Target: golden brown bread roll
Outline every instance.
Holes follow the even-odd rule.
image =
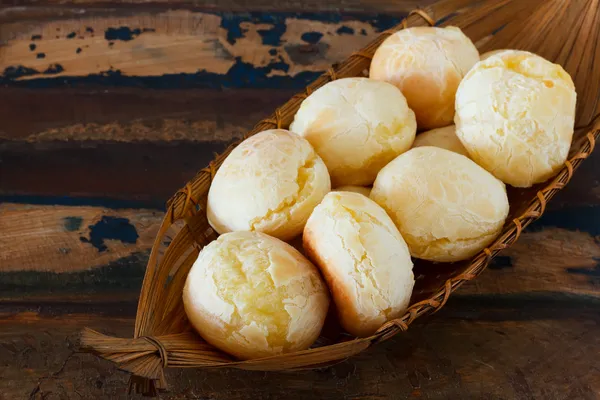
[[[455,125],[451,125],[446,127],[434,129],[418,134],[413,144],[413,148],[427,146],[432,146],[442,148],[469,157],[468,153],[456,135]]]
[[[305,227],[303,238],[306,254],[317,263],[329,286],[336,306],[341,324],[347,332],[363,338],[372,334],[387,321],[401,316],[408,306],[414,283],[413,266],[407,246],[391,219],[381,207],[368,198],[358,193],[346,192],[332,192],[325,196],[320,205],[315,208]]]
[[[370,185],[374,180],[379,170],[396,156],[410,148],[416,134],[416,124],[414,114],[408,107],[405,98],[397,88],[387,83],[371,80],[367,78],[346,78],[333,81],[318,89],[304,100],[289,129],[307,139],[326,164],[330,174],[333,186],[352,185]]]
[[[461,83],[456,96],[456,117],[457,135],[469,153],[472,159],[504,182],[517,187],[528,187],[547,180],[558,172],[567,158],[573,136],[576,101],[575,89],[571,78],[563,68],[529,52],[509,50],[496,53],[474,66]]]
[[[346,191],[358,193],[362,194],[368,197],[369,197],[371,189],[370,187],[360,186],[349,185],[345,186],[341,186],[334,189],[334,191]]]
[[[183,293],[183,301],[189,321],[205,340],[216,347],[241,359],[251,359],[307,349],[317,338],[323,325],[329,304],[328,292],[316,268],[293,247],[277,239],[258,232],[233,232],[222,235],[202,249],[187,278]]]
[[[231,152],[218,170],[210,187],[208,195],[207,214],[209,223],[219,233],[235,231],[260,231],[284,240],[291,239],[301,233],[305,223],[313,209],[330,190],[331,184],[326,166],[307,141],[297,135],[283,129],[275,129],[261,132],[245,140]]]
[[[469,38],[465,36],[459,28],[453,27],[440,28],[436,27],[414,27],[399,31],[387,38],[375,52],[370,68],[370,78],[392,83],[400,89],[406,98],[409,106],[416,114],[417,125],[420,130],[447,126],[453,122],[455,93],[461,80],[475,63],[479,61],[479,53]]]
[[[374,184],[370,197],[386,210],[400,231],[414,257],[441,262],[452,262],[470,258],[492,242],[501,231],[509,210],[509,204],[504,184],[482,168],[466,157],[447,150],[435,147],[417,147],[401,155],[381,170]]]

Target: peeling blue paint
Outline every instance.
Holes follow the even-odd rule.
[[[45,58],[45,53],[37,53],[36,56],[37,59],[41,59]]]
[[[104,241],[108,239],[113,240],[118,240],[124,243],[135,244],[139,236],[135,227],[126,218],[122,218],[109,216],[103,216],[100,221],[93,225],[89,225],[89,239],[81,236],[80,241],[91,244],[101,252],[109,250],[105,244]]]
[[[112,69],[82,77],[71,76],[45,77],[41,74],[53,74],[65,72],[61,65],[55,66],[42,72],[22,65],[8,67],[0,77],[0,85],[5,86],[26,87],[35,88],[83,86],[127,86],[165,89],[170,88],[243,88],[247,87],[266,88],[301,89],[319,76],[323,72],[304,72],[291,76],[267,76],[273,71],[288,71],[290,66],[279,60],[261,68],[236,58],[234,64],[226,74],[220,74],[199,70],[195,73],[167,74],[160,76],[124,76],[120,71]],[[354,13],[345,14],[322,12],[290,12],[270,13],[252,12],[248,13],[210,12],[221,17],[221,26],[227,31],[227,40],[232,44],[246,33],[242,28],[243,23],[264,24],[269,26],[258,31],[264,44],[275,47],[282,45],[282,38],[287,29],[286,20],[292,18],[329,23],[342,23],[346,21],[358,21],[370,24],[377,31],[383,31],[399,23],[403,19],[402,15],[392,15]],[[302,36],[308,46],[320,46],[313,48],[297,48],[296,62],[305,64],[317,58],[327,50],[327,46],[321,46],[323,33],[319,32],[307,32]],[[128,41],[145,32],[153,32],[152,28],[111,27],[104,31],[104,36],[110,47],[118,40]],[[338,34],[349,34],[356,31],[344,24],[338,30]],[[271,56],[276,56],[282,50],[273,48],[268,51]],[[19,78],[39,74],[41,76],[19,81]],[[90,27],[86,27],[85,31],[91,33],[95,31]],[[366,35],[366,30],[362,29],[360,33]]]
[[[327,23],[338,23],[349,20],[364,22],[371,24],[378,31],[382,31],[390,28],[400,23],[404,16],[400,15],[352,13],[345,14],[321,12],[301,12],[297,13],[293,12],[267,13],[256,12],[244,13],[220,13],[214,12],[221,17],[221,25],[227,32],[227,39],[229,43],[234,44],[238,38],[242,38],[245,33],[241,26],[242,23],[247,22],[254,24],[270,24],[274,27],[268,30],[264,30],[261,34],[264,44],[276,43],[280,43],[281,37],[286,31],[286,19],[292,18],[324,22]]]
[[[37,46],[33,43],[32,42],[29,46],[30,51],[34,51],[35,50]]]
[[[72,39],[76,37],[76,32],[72,32],[66,35],[67,40],[68,39]]]
[[[142,32],[140,28],[131,29],[125,26],[122,26],[118,28],[109,28],[105,30],[104,36],[106,40],[111,41],[115,41],[119,40],[124,41],[129,41],[140,35]]]
[[[59,74],[63,72],[65,70],[64,69],[61,64],[51,64],[44,72],[43,70],[43,74]]]
[[[82,49],[78,47],[76,50],[76,54],[78,54],[82,52]]]
[[[451,19],[460,14],[456,12],[453,13],[451,13],[444,17],[436,21],[435,26],[440,26]]]
[[[139,292],[143,279],[150,251],[136,251],[131,254],[104,265],[80,271],[55,273],[48,265],[44,271],[20,271],[0,272],[0,291],[3,295],[20,297],[24,294],[61,293],[115,293],[135,291]],[[86,303],[85,308],[87,313],[90,305]],[[80,303],[70,303],[77,307]],[[134,313],[135,305],[132,309]]]
[[[500,32],[507,24],[505,24],[497,28],[493,31],[492,30],[492,35],[494,35]]]
[[[65,230],[71,232],[72,232],[76,231],[80,229],[83,221],[83,218],[79,217],[65,217],[63,220]]]
[[[355,33],[354,29],[350,27],[343,25],[335,32],[340,35],[345,34],[349,34],[351,35]]]
[[[145,76],[141,77],[123,75],[120,70],[110,70],[95,74],[82,77],[61,76],[52,79],[44,78],[35,78],[24,80],[14,80],[20,77],[40,74],[38,70],[33,70],[22,67],[9,67],[0,79],[0,84],[9,84],[15,87],[42,88],[59,87],[82,87],[88,85],[139,87],[159,89],[184,88],[209,88],[213,89],[236,88],[266,88],[289,89],[301,89],[318,77],[322,72],[305,71],[292,76],[267,76],[273,71],[282,71],[288,73],[289,65],[281,61],[274,62],[262,67],[257,67],[252,64],[244,62],[238,57],[233,65],[226,74],[219,74],[201,70],[195,73],[183,74],[168,74],[160,76]],[[44,73],[49,73],[47,69]]]
[[[10,66],[5,68],[3,72],[2,76],[5,80],[9,80],[21,78],[26,76],[37,75],[41,73],[38,70],[20,65],[18,66]],[[0,78],[0,83],[2,80]]]
[[[306,42],[311,44],[315,44],[319,42],[319,41],[323,36],[323,34],[319,32],[306,32],[301,35],[301,39]]]

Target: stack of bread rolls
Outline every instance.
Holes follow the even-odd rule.
[[[372,335],[387,321],[400,317],[409,305],[414,284],[413,257],[440,263],[468,260],[493,242],[502,230],[510,209],[505,184],[525,188],[549,179],[564,165],[573,135],[576,95],[572,80],[562,67],[526,51],[498,50],[480,56],[472,42],[457,28],[405,28],[387,38],[374,54],[368,77],[344,78],[327,83],[304,100],[288,129],[265,130],[247,139],[231,152],[215,175],[208,194],[207,220],[221,236],[203,249],[188,275],[183,294],[184,307],[192,325],[207,342],[242,360],[307,349],[319,335],[329,310],[334,310],[342,327],[350,334],[361,337]]]

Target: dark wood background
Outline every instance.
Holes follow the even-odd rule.
[[[127,375],[93,356],[76,352],[78,332],[85,326],[122,337],[132,336],[137,298],[151,244],[163,214],[164,202],[218,152],[328,67],[400,21],[407,11],[430,1],[406,0],[265,0],[129,1],[122,3],[98,0],[14,0],[0,3],[0,399],[59,399],[126,398]],[[519,242],[500,256],[482,276],[459,289],[442,311],[413,325],[408,332],[330,369],[293,373],[266,373],[229,370],[201,371],[170,371],[168,377],[171,391],[162,398],[182,399],[283,398],[377,399],[381,398],[600,399],[600,211],[599,154],[595,154],[578,172],[568,187],[556,197],[546,215],[523,234]]]

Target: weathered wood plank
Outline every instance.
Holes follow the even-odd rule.
[[[419,7],[423,7],[434,2],[436,0],[330,0],[326,2],[318,0],[126,0],[118,2],[107,0],[18,0],[12,0],[10,4],[16,8],[35,9],[45,7],[56,6],[71,7],[75,6],[88,8],[95,7],[119,7],[123,8],[142,7],[146,9],[159,8],[167,9],[180,8],[233,11],[244,12],[249,10],[264,11],[324,11],[347,12],[377,11],[382,12],[407,12]]]
[[[446,399],[451,398],[521,399],[540,398],[552,400],[569,398],[595,399],[600,391],[600,371],[597,364],[597,350],[600,346],[600,304],[596,302],[579,302],[567,299],[550,303],[544,300],[516,302],[503,295],[479,305],[477,297],[465,299],[453,296],[446,307],[432,318],[413,325],[408,332],[376,346],[347,361],[327,369],[290,373],[270,373],[230,370],[172,370],[167,373],[170,391],[160,397],[167,399],[200,398],[224,399],[261,398],[313,398],[317,399],[348,398],[356,399],[397,398]],[[29,311],[16,312],[3,310],[0,315],[0,399],[44,398],[77,399],[126,398],[127,375],[89,354],[75,353],[79,331],[84,325],[121,337],[130,336],[134,325],[130,315],[136,309],[133,305],[124,312],[112,306],[91,315],[83,313],[63,314],[60,307],[49,307],[41,312]]]
[[[334,63],[343,60],[353,51],[367,44],[380,32],[399,23],[402,18],[383,15],[356,14],[346,17],[333,13],[207,13],[179,10],[118,17],[82,17],[33,25],[25,22],[5,23],[0,29],[0,43],[5,43],[0,49],[0,84],[39,87],[89,84],[138,85],[140,81],[150,87],[303,87]]]
[[[90,301],[105,301],[106,297],[118,292],[120,297],[135,298],[139,292],[149,252],[163,215],[160,211],[141,209],[109,209],[85,206],[42,206],[11,204],[0,204],[0,301],[11,302],[34,301],[31,299],[47,299],[53,301],[67,301],[86,295]],[[517,243],[502,253],[481,276],[460,288],[459,295],[531,295],[539,292],[600,297],[600,211],[597,206],[551,211],[524,233]]]
[[[162,212],[140,209],[109,210],[91,207],[32,206],[22,205],[0,204],[0,262],[2,272],[31,271],[60,273],[82,271],[105,265],[136,253],[144,253],[151,249],[153,241],[163,216]]]
[[[20,140],[28,142],[59,141],[83,141],[87,140],[123,142],[140,141],[191,141],[196,142],[229,141],[239,137],[278,106],[295,94],[295,90],[265,89],[261,90],[247,89],[221,91],[213,89],[191,90],[182,89],[152,90],[141,88],[115,88],[109,90],[79,89],[42,89],[2,88],[0,99],[0,140]]]
[[[221,152],[226,146],[224,142],[192,143],[114,143],[87,143],[81,144],[69,142],[61,143],[52,142],[40,144],[31,144],[20,142],[0,143],[2,166],[0,173],[0,201],[11,201],[31,203],[60,204],[70,204],[72,198],[108,199],[108,201],[100,204],[106,206],[127,207],[111,200],[133,200],[143,207],[162,208],[167,200],[214,157],[214,152]],[[38,196],[51,196],[48,200],[44,197],[39,200]],[[64,195],[71,196],[63,199]]]
[[[105,137],[119,137],[122,131],[132,141],[67,141],[73,130],[42,131],[53,139],[46,141],[43,137],[32,134],[39,142],[13,141],[0,142],[0,201],[41,204],[102,205],[109,207],[131,207],[162,208],[166,201],[182,186],[213,159],[215,152],[221,152],[229,141],[178,140],[168,141],[151,141],[138,139],[146,135],[149,139],[173,135],[203,136],[193,126],[203,126],[204,122],[185,120],[157,125],[158,129],[147,128],[153,124],[149,121],[129,123],[102,124],[97,130],[83,130],[82,136]],[[559,209],[565,206],[577,207],[598,204],[600,200],[600,184],[597,174],[600,163],[600,155],[595,154],[583,164],[566,190],[560,193],[549,205],[549,209]],[[207,136],[224,137],[236,137],[243,132],[234,128],[230,131],[222,130],[207,132]]]

